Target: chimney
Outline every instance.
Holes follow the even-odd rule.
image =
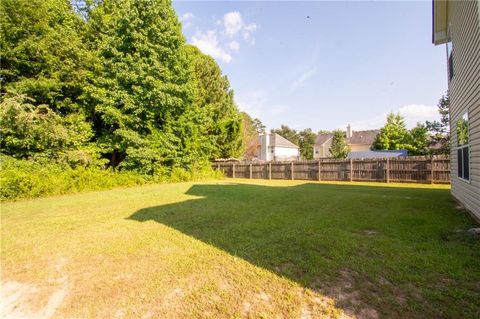
[[[348,124],[346,134],[347,139],[350,139],[352,135],[351,132],[351,128],[350,124]]]
[[[260,157],[259,155],[260,160],[269,161],[270,159],[269,149],[270,139],[270,134],[266,133],[262,134],[261,133],[259,137],[260,141],[261,148],[260,151]]]

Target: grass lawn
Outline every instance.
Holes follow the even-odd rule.
[[[55,197],[1,204],[1,234],[2,302],[4,315],[33,317],[76,318],[96,317],[101,318],[228,318],[237,317],[270,318],[317,318],[330,317],[387,318],[480,318],[480,240],[465,230],[478,226],[465,212],[457,210],[446,186],[327,183],[292,181],[230,180],[214,182],[156,185]]]

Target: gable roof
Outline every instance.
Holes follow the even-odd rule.
[[[270,142],[270,146],[278,147],[293,148],[297,148],[299,147],[288,140],[278,134],[274,133],[270,134],[269,133]]]
[[[352,132],[352,136],[350,139],[346,139],[349,144],[362,144],[369,145],[373,144],[374,141],[380,130],[365,130],[363,131],[354,131]]]
[[[333,134],[323,133],[325,134],[319,134],[316,139],[315,144],[316,145],[322,145],[329,141],[329,140],[333,138]]]

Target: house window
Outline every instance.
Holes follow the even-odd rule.
[[[469,162],[469,132],[468,113],[465,113],[457,122],[457,146],[458,168],[458,177],[465,180],[469,180],[470,167]]]

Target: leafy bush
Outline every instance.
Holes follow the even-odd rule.
[[[122,186],[132,186],[155,182],[176,182],[216,178],[220,178],[221,174],[208,167],[197,168],[190,171],[176,167],[172,169],[165,168],[162,174],[152,175],[143,175],[132,171],[105,169],[95,166],[84,167],[80,166],[74,167],[61,163],[57,163],[46,160],[20,160],[6,156],[1,156],[0,187],[0,201],[13,200],[25,198],[33,198],[61,194],[73,193],[85,191],[102,190]]]

